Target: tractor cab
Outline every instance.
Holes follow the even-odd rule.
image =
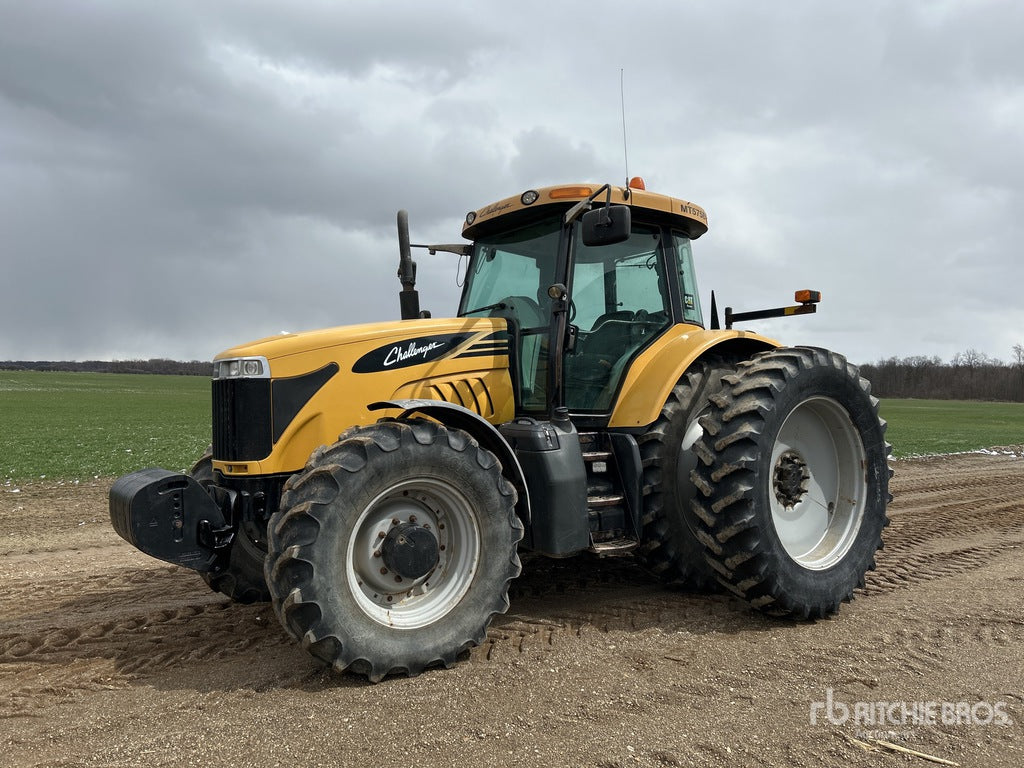
[[[681,323],[703,328],[690,242],[708,229],[703,211],[692,204],[644,191],[640,180],[634,180],[635,188],[576,186],[532,190],[468,215],[463,233],[473,241],[458,315],[507,318],[514,341],[517,413],[541,415],[563,405],[578,416],[608,414],[631,361],[670,327]],[[601,232],[602,216],[618,231],[612,236]],[[612,221],[610,211],[620,208],[618,220]]]

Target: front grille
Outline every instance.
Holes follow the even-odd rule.
[[[255,461],[263,459],[271,453],[273,447],[271,415],[270,379],[220,379],[212,381],[213,456],[217,461]]]

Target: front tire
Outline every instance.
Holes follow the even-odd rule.
[[[287,482],[279,511],[270,519],[269,552],[265,570],[275,610],[285,629],[316,657],[340,670],[349,669],[376,682],[392,672],[415,675],[433,665],[451,666],[462,651],[481,642],[493,615],[507,611],[509,582],[521,572],[517,548],[524,528],[515,514],[516,491],[503,475],[498,460],[465,432],[422,420],[384,422],[347,431],[335,445],[315,451],[305,469]]]
[[[693,506],[707,560],[724,586],[764,612],[807,619],[831,615],[864,583],[865,572],[875,568],[874,553],[882,546],[881,533],[887,523],[889,445],[884,440],[885,424],[878,416],[878,403],[855,367],[836,353],[814,348],[787,348],[763,353],[739,365],[735,374],[723,377],[723,389],[711,398],[712,410],[701,421],[705,434],[694,446],[700,460],[691,477],[699,491]]]
[[[244,521],[236,532],[231,544],[227,566],[219,572],[204,572],[200,575],[211,590],[225,595],[235,602],[246,604],[270,601],[270,595],[264,576],[264,562],[266,555],[266,546]],[[214,484],[216,479],[212,464],[212,453],[207,451],[190,470],[190,474],[204,487]]]

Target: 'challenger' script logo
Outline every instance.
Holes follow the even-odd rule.
[[[429,363],[449,355],[472,337],[473,333],[442,334],[403,339],[397,343],[393,340],[383,346],[378,347],[367,352],[355,362],[352,369],[354,373],[371,373],[394,370]]]
[[[390,367],[397,363],[409,360],[416,357],[421,357],[425,360],[428,354],[435,349],[442,348],[444,344],[436,342],[432,342],[424,346],[419,346],[414,342],[410,342],[404,350],[400,347],[392,347],[385,358],[382,363],[384,367]]]

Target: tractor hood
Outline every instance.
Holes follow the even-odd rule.
[[[514,414],[514,393],[509,368],[510,346],[506,320],[498,318],[429,318],[341,327],[266,338],[227,350],[215,358],[213,389],[214,427],[214,468],[226,475],[285,474],[300,469],[317,446],[330,445],[349,427],[374,423],[384,414],[369,407],[380,401],[416,399],[444,400],[469,409],[493,424],[508,421]]]
[[[263,358],[269,365],[269,377],[277,378],[301,375],[326,363],[337,363],[343,372],[373,373],[425,365],[441,360],[461,356],[472,349],[478,351],[480,345],[473,343],[487,340],[489,347],[494,347],[494,334],[504,334],[507,324],[503,319],[480,318],[452,318],[407,320],[353,325],[268,337],[228,349],[215,356],[215,362],[251,358]]]

